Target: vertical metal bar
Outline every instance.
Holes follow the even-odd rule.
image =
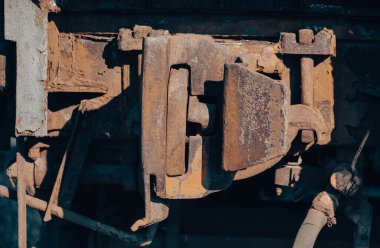
[[[47,67],[48,57],[47,26],[48,22],[47,11],[42,10],[35,1],[25,0],[4,0],[4,13],[5,17],[4,32],[5,40],[16,41],[16,56],[17,60],[16,81],[16,116],[15,131],[21,136],[47,136],[47,92],[42,81],[47,80]]]
[[[314,62],[313,58],[307,56],[301,58],[301,88],[302,92],[301,97],[301,103],[310,107],[314,107]],[[313,31],[309,29],[300,29],[299,32],[299,43],[304,44],[312,44],[314,37]],[[315,138],[313,130],[302,130],[301,140],[305,143],[309,143],[313,142]]]
[[[82,113],[81,113],[79,109],[75,117],[75,120],[71,136],[70,136],[67,147],[60,165],[56,180],[53,189],[43,220],[46,222],[51,220],[52,219],[51,210],[53,205],[57,205],[58,201],[58,198],[61,186],[63,175],[67,162],[67,158],[68,154],[72,148],[72,144],[75,137],[78,124],[80,117]]]
[[[302,57],[301,60],[301,71],[302,93],[302,99],[301,97],[302,104],[312,107],[313,107],[314,103],[314,84],[313,80],[314,72],[313,74],[314,64],[314,60],[310,57]],[[309,29],[303,29],[299,30],[299,42],[302,44],[311,44],[313,40],[314,34],[313,36],[313,31]]]
[[[170,74],[168,89],[167,125],[167,133],[166,140],[167,138],[166,151],[166,173],[170,176],[178,176],[184,174],[186,170],[185,165],[186,130],[188,97],[188,85],[189,71],[183,68],[177,70],[172,68]]]
[[[18,210],[18,248],[27,248],[27,236],[26,213],[26,188],[24,178],[24,167],[25,163],[24,152],[24,137],[17,137],[17,154],[16,158],[17,166],[17,188]]]
[[[142,53],[139,53],[138,56],[138,69],[137,67],[138,71],[138,75],[141,80],[142,70],[142,59],[143,61],[142,57]]]
[[[314,62],[312,58],[308,57],[305,57],[301,58],[301,71],[302,91],[302,96],[301,100],[302,104],[306,105],[310,107],[313,107],[314,103],[314,89],[313,76]]]

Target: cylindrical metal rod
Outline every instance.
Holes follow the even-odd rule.
[[[17,167],[17,178],[18,176],[17,185],[17,190],[18,212],[18,248],[27,248],[27,225],[26,220],[27,222],[26,215],[26,188],[24,178],[24,173],[25,169],[24,168],[25,164],[24,153],[24,140],[22,136],[17,139],[17,153],[16,157]]]
[[[67,210],[53,204],[51,211],[53,215],[79,225],[101,233],[108,236],[119,239],[130,244],[130,245],[135,247],[149,245],[153,238],[157,229],[157,225],[150,226],[146,233],[132,234],[127,233],[123,231],[96,221],[84,216],[78,214],[69,210]],[[27,195],[26,196],[25,201],[27,205],[31,207],[41,211],[45,211],[47,207],[47,202],[37,198]],[[0,184],[0,197],[8,198],[12,200],[16,200],[15,194],[6,187]]]
[[[313,72],[314,66],[314,62],[312,58],[308,57],[304,57],[302,58],[301,59],[301,70],[302,92],[302,96],[301,100],[302,104],[306,105],[310,107],[313,107],[314,103],[314,89],[313,76],[314,76]]]
[[[312,107],[314,106],[314,59],[308,56],[306,56],[301,58],[301,103],[307,106]],[[304,44],[312,44],[314,37],[313,31],[309,29],[300,29],[299,32],[299,43]],[[301,138],[304,143],[310,143],[314,141],[314,132],[311,130],[303,130],[302,133]]]
[[[302,104],[312,107],[313,107],[314,99],[314,84],[313,80],[314,74],[313,72],[314,68],[314,62],[312,58],[310,57],[302,57],[301,60],[301,76],[302,98],[301,100]],[[304,44],[310,44],[312,43],[314,38],[313,31],[309,29],[302,29],[300,30],[299,31],[299,43]]]

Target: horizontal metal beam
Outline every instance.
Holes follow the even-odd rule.
[[[249,15],[220,13],[200,13],[196,12],[180,14],[172,12],[164,13],[132,13],[126,14],[117,12],[113,13],[102,12],[92,13],[68,13],[62,12],[52,17],[61,32],[114,32],[122,28],[133,28],[136,24],[152,26],[155,29],[166,29],[173,33],[192,33],[203,34],[236,36],[244,38],[272,38],[277,41],[280,33],[285,31],[290,32],[305,28],[311,28],[315,33],[326,27],[333,30],[338,40],[380,41],[380,36],[379,19],[368,20],[364,19],[356,19],[340,17],[322,16],[273,14],[268,13],[266,14],[260,13],[253,15]],[[101,20],[109,20],[106,22]]]
[[[198,13],[203,12],[255,13],[261,13],[276,12],[298,14],[329,15],[371,17],[380,16],[379,5],[376,1],[368,1],[364,4],[359,1],[349,1],[346,3],[330,1],[324,3],[319,0],[290,0],[286,1],[276,0],[269,0],[265,1],[259,0],[211,0],[207,1],[199,0],[183,0],[179,1],[157,0],[136,0],[132,1],[118,0],[56,0],[56,2],[61,9],[66,12],[71,12],[84,11],[88,12],[105,11],[119,11],[130,12],[143,11],[147,12],[158,11],[174,11],[177,13],[196,11]]]

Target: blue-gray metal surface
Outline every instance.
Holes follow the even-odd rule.
[[[47,134],[47,98],[44,85],[47,78],[47,12],[42,11],[36,4],[29,0],[4,0],[5,18],[4,30],[5,34],[5,39],[16,42],[17,65],[16,88],[16,123],[15,130],[16,136],[43,136]]]

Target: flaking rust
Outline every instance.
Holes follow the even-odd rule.
[[[258,73],[249,71],[241,65],[226,65],[226,75],[224,92],[223,127],[223,166],[225,170],[233,171],[245,169],[283,155],[287,152],[286,133],[286,116],[289,106],[287,101],[289,92],[285,85]]]
[[[4,33],[5,39],[16,42],[17,69],[16,82],[16,117],[15,136],[47,136],[47,93],[45,87],[45,82],[47,78],[47,56],[48,52],[47,45],[47,14],[31,1],[25,0],[8,0],[4,2],[4,17],[5,24]]]
[[[271,43],[261,44],[257,47],[238,45],[234,42],[217,42],[209,36],[184,35],[149,37],[144,38],[142,73],[142,158],[144,185],[146,208],[146,216],[134,225],[133,230],[154,223],[161,219],[166,210],[160,213],[150,209],[161,202],[148,189],[147,184],[154,175],[155,181],[155,193],[159,198],[176,199],[199,198],[225,188],[233,180],[240,180],[257,174],[273,166],[288,153],[292,143],[301,130],[312,134],[307,142],[309,148],[314,142],[314,132],[317,144],[328,144],[333,127],[332,114],[333,101],[331,72],[329,58],[315,68],[313,64],[307,69],[313,72],[317,69],[317,74],[328,74],[323,77],[311,78],[308,82],[311,88],[316,83],[326,86],[326,93],[321,93],[319,87],[316,93],[305,90],[300,96],[309,99],[301,104],[291,105],[290,100],[290,81],[289,70],[277,56],[279,53],[292,55],[297,54],[311,56],[335,54],[335,37],[330,30],[322,30],[308,45],[294,43],[293,34],[283,34],[280,42],[276,44]],[[177,84],[175,90],[171,89],[173,73],[177,69],[190,72],[188,76],[183,75],[182,85]],[[119,39],[124,50],[135,50],[126,41],[131,42],[131,32],[122,31],[129,38],[123,41]],[[209,89],[209,85],[221,85],[225,88],[221,94]],[[189,150],[187,162],[182,159],[186,146]],[[277,74],[280,80],[274,79],[261,73]],[[217,145],[222,144],[221,150],[210,148],[210,144]],[[212,182],[217,181],[220,177],[224,182],[215,187]],[[181,93],[181,101],[175,100],[175,92]],[[189,93],[187,89],[186,78],[189,78]],[[187,110],[187,124],[183,116]],[[224,111],[218,114],[217,109]],[[181,143],[173,143],[177,139]],[[219,123],[214,124],[215,118]],[[313,33],[307,29],[306,33]],[[210,99],[205,102],[201,99]]]
[[[54,157],[62,164],[49,202],[39,202],[37,209],[46,205],[45,220],[50,220],[52,215],[63,217],[61,212],[70,207],[85,163],[98,155],[88,156],[93,144],[106,140],[108,147],[113,143],[124,156],[111,156],[116,162],[128,163],[128,169],[133,168],[128,175],[119,177],[117,181],[130,181],[132,190],[138,188],[143,195],[145,214],[132,225],[131,230],[136,231],[163,221],[169,214],[168,199],[197,199],[227,188],[233,181],[251,177],[274,166],[287,155],[300,154],[300,148],[290,149],[300,132],[307,151],[314,144],[323,145],[329,143],[334,125],[334,102],[331,57],[335,56],[335,37],[332,31],[325,29],[315,35],[311,30],[300,31],[299,43],[294,33],[282,33],[279,43],[263,41],[243,40],[192,34],[171,34],[165,30],[156,30],[148,26],[136,26],[132,29],[120,29],[118,33],[62,33],[54,21],[47,23],[46,11],[57,12],[54,1],[41,1],[33,27],[42,33],[46,48],[38,45],[39,59],[31,68],[40,68],[32,74],[32,81],[19,81],[25,79],[24,71],[17,76],[18,84],[28,87],[17,88],[16,130],[25,123],[34,124],[18,134],[61,138],[71,133],[65,154]],[[28,169],[24,169],[26,189],[30,195],[34,195],[45,179],[49,166],[48,158],[56,147],[49,139],[46,144],[36,139],[28,145]],[[291,104],[292,89],[291,74],[293,68],[283,61],[289,56],[302,58],[299,64],[301,68],[300,83],[302,87],[299,104]],[[16,33],[12,39],[19,43],[22,50],[30,41]],[[13,181],[19,177],[15,164],[9,168],[9,175]],[[34,92],[30,90],[31,82],[40,83]],[[74,116],[87,116],[84,121],[76,122]],[[121,148],[115,141],[128,143],[127,148]],[[18,68],[24,68],[26,62],[21,59]],[[87,220],[85,225],[92,228],[93,222]],[[128,235],[121,233],[122,239],[129,239]],[[3,79],[0,66],[0,88]],[[20,57],[29,60],[32,55]],[[27,201],[39,201],[29,197]],[[26,99],[30,106],[24,106]],[[47,103],[47,95],[52,102]]]

